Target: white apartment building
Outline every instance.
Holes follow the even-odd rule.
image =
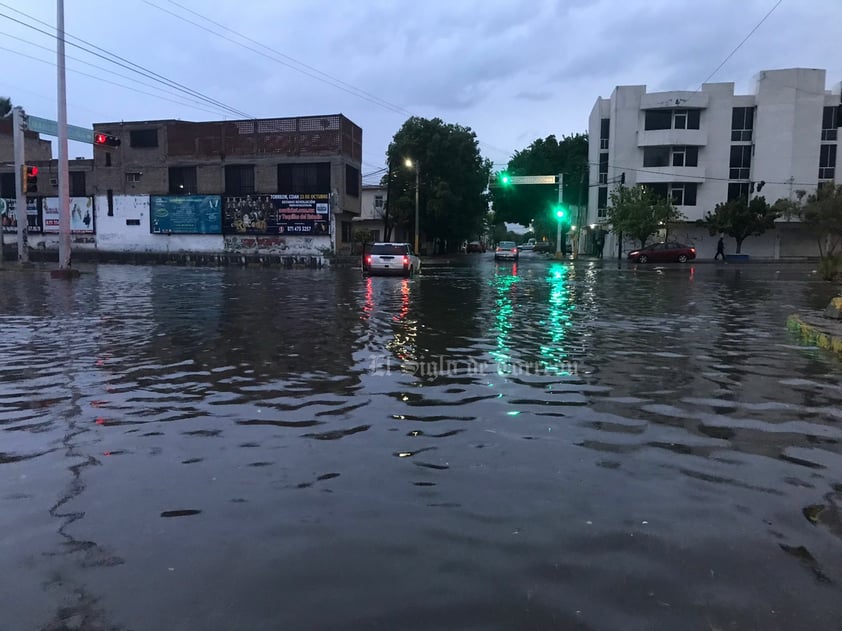
[[[647,92],[644,85],[617,86],[609,98],[598,98],[589,118],[589,161],[591,165],[588,210],[588,226],[594,234],[606,223],[611,190],[623,181],[625,186],[644,184],[672,200],[688,220],[671,231],[670,238],[697,246],[698,258],[713,258],[718,238],[694,223],[718,204],[741,195],[762,195],[771,203],[780,198],[793,198],[797,190],[815,191],[822,182],[840,181],[842,157],[838,149],[842,111],[839,82],[830,90],[825,87],[825,70],[798,68],[762,71],[756,76],[754,94],[735,95],[733,83],[708,83],[696,91]],[[796,220],[779,220],[774,231],[744,241],[742,252],[758,258],[786,258],[818,255],[815,240]],[[604,240],[604,257],[617,256],[620,249],[616,235],[610,232]],[[734,241],[726,237],[726,252],[735,253]],[[635,244],[627,243],[622,246],[623,255]]]

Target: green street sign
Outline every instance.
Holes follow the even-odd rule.
[[[58,137],[58,122],[30,115],[26,117],[26,128],[31,131],[51,136]],[[68,139],[89,144],[93,144],[93,130],[71,125],[67,125],[67,129]]]

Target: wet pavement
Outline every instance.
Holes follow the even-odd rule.
[[[793,630],[842,629],[842,361],[825,351],[800,345],[784,325],[792,311],[823,308],[835,290],[801,265],[618,267],[614,261],[561,263],[523,257],[518,264],[494,264],[489,254],[461,257],[462,264],[428,269],[417,278],[364,278],[355,270],[206,269],[97,266],[72,283],[53,280],[44,272],[0,271],[0,630],[549,629]]]

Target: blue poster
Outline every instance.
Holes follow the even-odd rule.
[[[157,196],[152,195],[150,199],[150,231],[155,234],[222,234],[222,212],[221,195]]]

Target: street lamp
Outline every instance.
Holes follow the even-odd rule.
[[[561,231],[562,225],[564,221],[565,215],[565,211],[562,205],[556,207],[557,232],[556,253],[556,258],[561,258]]]
[[[415,196],[415,220],[414,243],[414,251],[416,255],[419,255],[419,200],[420,178],[420,163],[417,159],[414,163],[411,159],[407,158],[405,161],[405,165],[409,168],[414,168],[416,173]]]

